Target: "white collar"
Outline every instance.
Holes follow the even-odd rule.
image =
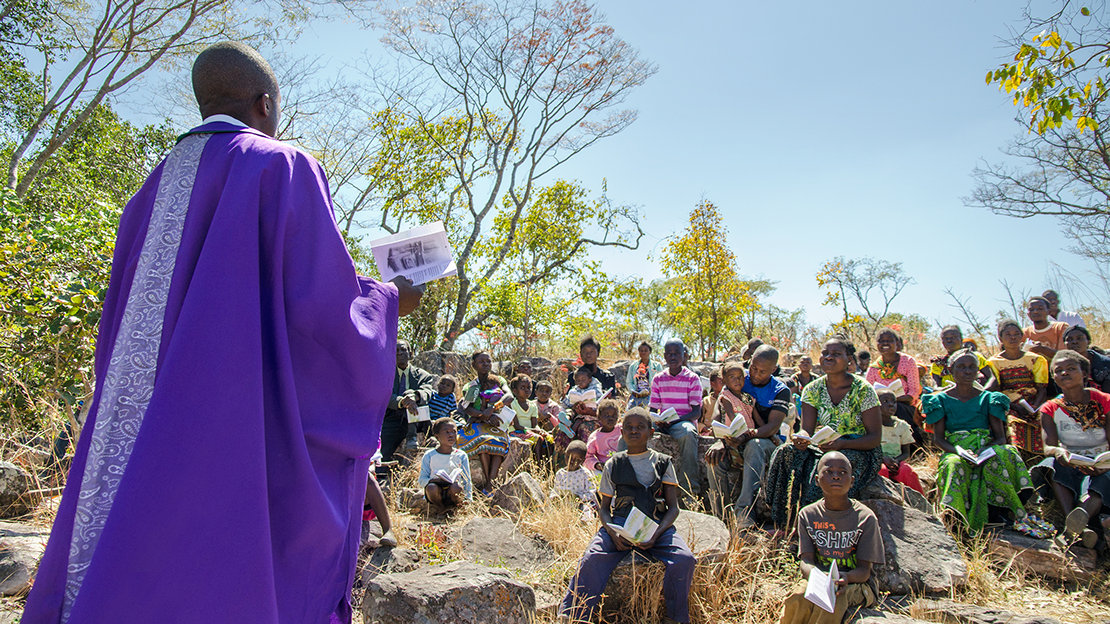
[[[201,125],[203,125],[214,122],[223,122],[242,127],[249,127],[248,125],[233,117],[225,114],[214,114],[203,119]]]

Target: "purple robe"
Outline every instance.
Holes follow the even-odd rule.
[[[51,536],[22,619],[25,624],[164,622],[320,623],[350,621],[350,598],[370,453],[376,450],[394,373],[398,310],[396,287],[358,277],[335,222],[324,172],[311,157],[254,130],[214,121],[191,131],[152,174],[122,214],[96,352],[96,389]]]

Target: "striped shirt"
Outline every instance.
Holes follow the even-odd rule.
[[[683,417],[691,412],[695,406],[700,406],[702,398],[702,386],[698,376],[684,366],[677,375],[671,375],[668,368],[659,372],[652,380],[649,408],[661,411],[671,408],[675,409],[679,417]]]
[[[451,415],[457,408],[456,396],[452,393],[445,395],[440,395],[436,392],[428,400],[429,413],[432,420],[442,417]]]

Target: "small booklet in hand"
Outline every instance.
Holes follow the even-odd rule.
[[[667,424],[675,422],[679,420],[678,414],[674,408],[670,408],[658,413],[653,412],[649,413],[651,418],[654,423],[660,423]]]
[[[435,481],[443,482],[450,485],[457,483],[462,474],[462,468],[456,468],[448,472],[444,470],[439,470],[433,475],[432,480]]]
[[[803,439],[809,440],[811,447],[818,447],[833,441],[841,437],[837,431],[826,425],[819,429],[811,436],[804,430],[794,434],[794,436]]]
[[[1098,470],[1110,470],[1110,450],[1099,454],[1094,457],[1070,453],[1068,455],[1069,463],[1078,466],[1097,469]]]
[[[508,427],[516,416],[516,413],[512,407],[505,406],[496,414],[501,421],[500,426],[503,427]]]
[[[733,438],[741,436],[749,430],[746,420],[742,415],[737,415],[730,425],[715,421],[711,423],[711,427],[713,435],[718,438]]]
[[[442,220],[379,239],[370,242],[371,251],[383,281],[388,281],[400,276],[407,278],[417,286],[428,282],[457,274],[457,269],[450,243]]]
[[[407,414],[407,419],[409,423],[416,423],[424,421],[430,421],[430,411],[428,406],[418,406],[415,412],[409,411]]]
[[[581,389],[577,387],[573,387],[567,391],[567,402],[572,406],[583,401],[588,407],[596,407],[597,400],[595,391],[591,389]]]
[[[833,613],[835,609],[837,582],[839,578],[839,572],[836,561],[834,559],[828,573],[823,572],[816,566],[812,567],[808,580],[805,594],[805,598],[829,613]]]
[[[614,523],[609,523],[608,527],[612,529],[631,543],[634,544],[642,544],[648,541],[654,534],[659,525],[644,514],[637,508],[633,507],[632,511],[628,515],[623,525],[618,525]]]
[[[906,392],[905,391],[903,382],[901,378],[895,379],[886,384],[880,382],[876,382],[873,384],[876,391],[885,390],[889,390],[897,397],[905,396]]]
[[[996,455],[993,447],[989,447],[981,452],[977,454],[969,450],[959,446],[956,446],[957,454],[962,458],[976,465],[980,465]]]

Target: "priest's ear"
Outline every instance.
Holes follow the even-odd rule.
[[[250,126],[272,137],[276,137],[280,118],[280,110],[279,95],[272,96],[268,93],[263,93],[256,98],[250,111],[251,115],[251,121]]]

